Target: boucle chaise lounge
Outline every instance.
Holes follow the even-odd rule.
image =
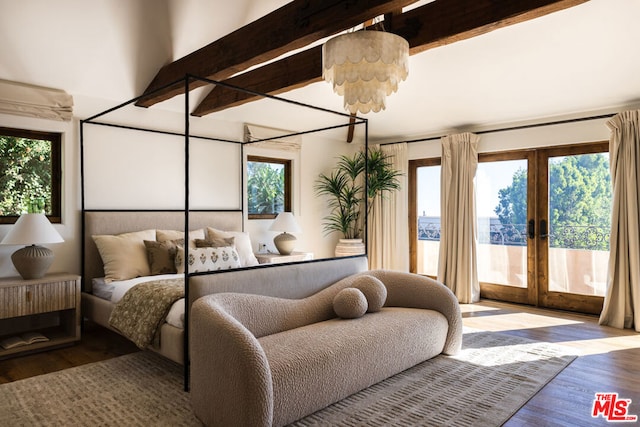
[[[295,300],[236,293],[223,293],[202,297],[192,306],[191,375],[191,398],[195,413],[207,426],[278,426],[290,423],[441,353],[452,355],[460,351],[462,338],[462,320],[457,300],[450,290],[438,282],[422,276],[390,271],[369,271],[347,277],[309,297]],[[359,317],[363,309],[371,311]],[[285,274],[281,280],[291,280]],[[346,318],[336,317],[336,311]]]

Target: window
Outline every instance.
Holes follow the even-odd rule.
[[[8,128],[0,128],[0,169],[2,173],[0,177],[0,223],[14,223],[20,214],[28,212],[44,212],[49,218],[51,222],[61,223],[61,134]]]
[[[486,298],[594,314],[601,313],[606,287],[612,195],[607,141],[562,146],[480,154],[476,178],[477,248],[477,266],[482,298]],[[437,274],[440,232],[439,201],[439,159],[419,159],[410,161],[411,272],[433,276]]]
[[[247,185],[248,219],[270,219],[275,218],[278,213],[285,211],[291,211],[291,160],[252,156],[248,156],[247,167]]]
[[[411,263],[411,271],[419,274],[437,277],[438,271],[438,263],[440,244],[440,179],[441,167],[439,158],[410,160],[410,171],[409,175],[410,189],[412,195],[410,211],[411,221],[411,235],[416,237],[410,240]]]

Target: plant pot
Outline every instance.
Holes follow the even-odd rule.
[[[365,253],[365,246],[362,239],[339,239],[335,249],[335,256],[338,257],[351,256],[356,255],[360,255]]]

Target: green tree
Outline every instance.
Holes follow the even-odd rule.
[[[549,165],[549,215],[548,220],[551,246],[580,249],[601,250],[608,250],[612,200],[608,155],[599,153],[561,157],[552,160]],[[526,199],[527,171],[520,169],[514,173],[511,185],[498,191],[499,203],[494,210],[503,226],[527,223],[527,206]]]
[[[511,185],[505,188],[499,190],[498,194],[499,200],[499,204],[493,211],[497,214],[501,224],[506,225],[521,225],[527,223],[527,170],[520,168],[514,173]]]
[[[259,162],[248,162],[248,212],[252,214],[269,214],[282,212],[284,208],[284,167],[274,168],[270,164]]]
[[[0,215],[18,215],[25,212],[41,211],[51,214],[51,184],[52,180],[51,149],[51,141],[31,139],[0,135],[0,172]]]
[[[608,156],[601,154],[589,154],[564,157],[550,163],[549,168],[549,223],[554,228],[550,231],[552,235],[551,245],[555,247],[564,247],[581,249],[608,250],[611,219],[611,207],[612,195]]]

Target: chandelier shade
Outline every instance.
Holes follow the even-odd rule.
[[[323,46],[323,79],[332,84],[335,93],[344,97],[344,108],[352,114],[378,112],[384,109],[387,96],[397,91],[399,82],[406,80],[408,73],[409,43],[398,35],[382,31],[357,31],[337,36],[327,41]]]

